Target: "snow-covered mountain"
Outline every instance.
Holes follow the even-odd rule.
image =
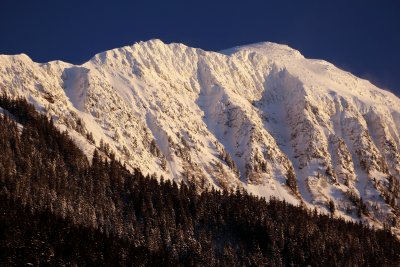
[[[138,168],[147,173],[179,181],[192,181],[201,189],[212,187],[227,189],[243,188],[254,194],[268,198],[272,196],[326,212],[333,209],[336,216],[362,221],[378,227],[391,226],[393,231],[400,230],[400,98],[348,73],[323,60],[306,59],[299,52],[287,46],[271,43],[260,43],[217,52],[209,52],[179,44],[165,44],[159,40],[152,40],[100,53],[84,64],[79,66],[57,61],[42,64],[33,62],[27,55],[0,56],[0,91],[10,95],[26,97],[40,111],[49,115],[62,130],[66,130],[90,158],[96,147],[106,152],[111,151],[130,168]]]

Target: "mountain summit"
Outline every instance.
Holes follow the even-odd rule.
[[[151,40],[97,54],[89,61],[79,66],[57,61],[42,64],[33,62],[27,55],[0,56],[0,91],[11,96],[23,96],[40,111],[48,115],[61,130],[66,130],[89,158],[96,147],[109,156],[113,154],[131,169],[138,168],[143,172],[162,178],[195,183],[199,190],[214,188],[233,190],[239,187],[251,193],[268,198],[272,196],[352,220],[359,220],[378,227],[386,226],[395,231],[400,230],[400,99],[391,93],[380,89],[369,82],[344,71],[325,61],[305,58],[300,52],[285,45],[262,43],[238,47],[218,52],[210,52],[177,44],[166,44],[159,40]]]

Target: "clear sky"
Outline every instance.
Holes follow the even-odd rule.
[[[132,44],[138,41],[157,38],[167,42],[180,42],[190,46],[216,51],[240,45],[263,41],[283,43],[301,51],[307,57],[324,59],[359,76],[370,80],[377,85],[400,95],[400,0],[294,0],[290,1],[280,0],[271,1],[267,0],[229,0],[203,0],[199,1],[187,0],[143,0],[139,1],[95,0],[0,0],[0,54],[27,53],[34,61],[43,62],[58,59],[73,63],[83,63],[97,53],[105,50]]]

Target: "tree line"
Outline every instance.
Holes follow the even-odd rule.
[[[199,192],[198,188],[190,182],[179,184],[173,181],[160,179],[149,175],[145,176],[137,169],[130,172],[114,157],[108,157],[99,150],[95,150],[91,162],[74,143],[67,132],[60,132],[45,115],[37,113],[34,108],[23,99],[12,99],[3,94],[0,98],[0,106],[8,111],[6,115],[0,115],[0,265],[17,266],[29,263],[35,265],[123,266],[138,265],[190,266],[395,266],[400,260],[400,242],[388,231],[371,229],[361,224],[337,219],[274,199],[267,200],[250,194],[242,190],[228,191],[211,190]]]

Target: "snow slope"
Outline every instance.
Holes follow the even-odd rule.
[[[329,200],[335,204],[335,216],[363,221],[381,228],[385,223],[397,232],[400,224],[399,211],[400,155],[400,99],[395,96],[324,61],[304,58],[301,53],[287,46],[271,43],[260,43],[217,52],[209,52],[179,44],[165,44],[159,40],[149,40],[98,54],[81,66],[56,61],[43,64],[35,63],[26,55],[0,56],[0,90],[14,96],[23,95],[42,112],[53,118],[61,129],[66,129],[90,158],[95,147],[111,151],[130,168],[140,168],[143,172],[178,181],[193,181],[201,189],[212,187],[227,189],[243,188],[254,194],[266,197],[273,196],[329,213]],[[289,182],[292,176],[298,187]]]

